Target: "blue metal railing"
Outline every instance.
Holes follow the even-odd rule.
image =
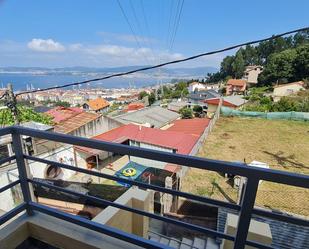
[[[275,213],[254,207],[259,181],[262,180],[305,188],[309,188],[309,176],[276,170],[256,168],[229,162],[220,161],[146,149],[113,143],[77,137],[68,135],[50,132],[45,132],[22,127],[8,127],[0,130],[0,136],[10,134],[12,134],[13,145],[15,153],[15,156],[0,160],[0,165],[15,159],[17,164],[19,173],[19,180],[15,181],[4,187],[0,188],[0,193],[20,183],[24,199],[24,203],[15,208],[1,217],[0,218],[0,225],[7,221],[25,209],[30,216],[35,211],[42,212],[47,214],[111,236],[147,248],[169,248],[168,246],[155,242],[100,224],[50,208],[32,201],[30,184],[34,184],[88,199],[104,205],[111,206],[124,210],[159,220],[203,233],[208,236],[216,237],[234,241],[234,248],[241,249],[247,245],[259,248],[272,248],[270,246],[247,240],[248,231],[252,215],[257,215],[281,221],[304,226],[309,227],[309,221],[307,220],[283,214]],[[124,155],[128,155],[187,166],[202,169],[224,173],[243,176],[247,178],[244,190],[240,204],[235,204],[195,195],[175,190],[121,178],[114,176],[40,158],[23,154],[21,139],[21,135],[25,135],[38,138],[112,152]],[[52,165],[79,172],[116,181],[120,180],[125,183],[186,198],[221,207],[232,209],[238,212],[239,216],[236,236],[233,236],[200,226],[173,219],[126,206],[96,197],[83,194],[46,183],[40,182],[29,178],[25,162],[26,159]]]

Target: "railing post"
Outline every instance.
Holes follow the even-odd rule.
[[[18,168],[20,183],[21,188],[23,195],[24,201],[27,205],[27,208],[26,208],[28,215],[32,215],[33,211],[30,205],[29,204],[32,200],[32,196],[29,183],[28,180],[29,170],[26,166],[23,152],[23,148],[20,135],[16,133],[12,133],[12,136],[13,146],[16,158],[16,163]]]
[[[250,177],[244,187],[243,197],[241,201],[241,207],[238,220],[237,233],[235,239],[234,245],[234,249],[243,249],[245,246],[247,238],[249,228],[251,220],[251,216],[254,205],[258,187],[259,181],[259,179],[251,178]]]

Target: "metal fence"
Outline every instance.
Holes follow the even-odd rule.
[[[2,164],[15,159],[18,167],[19,175],[19,179],[0,189],[0,193],[20,183],[23,195],[24,202],[7,213],[0,217],[0,225],[11,219],[19,213],[26,210],[28,215],[32,215],[36,212],[41,212],[52,216],[122,240],[140,246],[147,248],[170,248],[168,246],[133,235],[124,232],[120,230],[69,214],[60,211],[34,202],[32,195],[32,184],[34,184],[85,198],[107,206],[111,206],[151,218],[176,225],[202,233],[210,237],[220,238],[230,240],[234,242],[234,248],[241,249],[247,245],[259,248],[273,248],[270,246],[261,244],[257,242],[247,240],[248,231],[252,215],[256,215],[289,223],[309,227],[309,221],[304,219],[255,208],[254,205],[258,187],[259,180],[263,180],[305,188],[309,188],[309,176],[275,170],[250,167],[233,163],[207,159],[184,155],[139,148],[130,146],[71,136],[50,132],[45,132],[27,128],[19,127],[7,127],[0,130],[0,136],[8,134],[12,134],[13,144],[15,155],[10,157],[0,160],[0,164]],[[207,170],[243,176],[247,178],[246,184],[243,192],[240,204],[235,204],[195,195],[166,188],[133,181],[102,173],[47,160],[24,154],[22,147],[21,136],[24,135],[75,145],[83,146],[95,149],[103,150],[124,155],[129,155]],[[178,196],[220,207],[231,209],[238,213],[239,216],[236,236],[225,234],[219,231],[191,224],[126,206],[114,202],[83,194],[77,192],[34,180],[29,177],[28,167],[26,167],[26,160],[36,161],[83,173],[112,180],[119,181],[132,185]]]

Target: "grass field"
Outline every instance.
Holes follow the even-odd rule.
[[[309,174],[309,123],[295,121],[254,119],[252,118],[220,117],[214,129],[205,142],[200,151],[198,156],[214,159],[229,161],[237,161],[249,163],[254,160],[264,162],[269,164],[272,169],[283,170],[305,174]],[[309,216],[309,190],[267,182],[260,183],[256,201],[256,205],[272,208]],[[228,180],[215,172],[206,171],[192,168],[184,179],[181,190],[201,195],[210,196],[213,198],[227,200],[233,202],[237,202],[237,192]]]

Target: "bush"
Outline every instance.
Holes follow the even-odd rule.
[[[193,113],[192,109],[187,107],[182,107],[184,108],[181,108],[179,112],[180,112],[182,119],[189,119],[193,118]]]

